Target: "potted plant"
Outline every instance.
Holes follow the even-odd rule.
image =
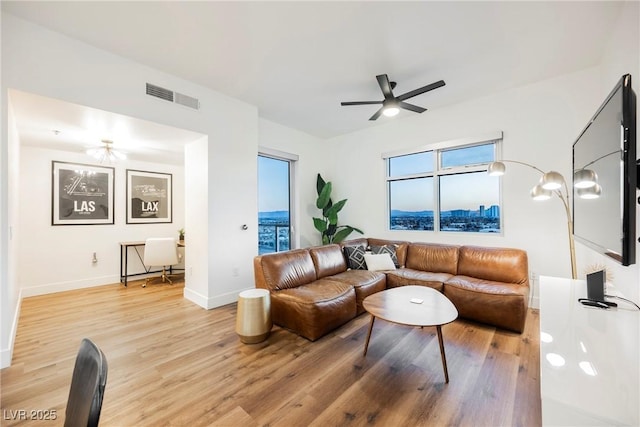
[[[179,235],[179,239],[180,241],[184,241],[185,239],[185,230],[186,229],[182,228],[178,230]]]
[[[313,217],[315,227],[321,234],[323,244],[338,243],[344,240],[354,231],[363,234],[360,229],[347,225],[338,225],[338,212],[343,208],[348,199],[344,199],[334,204],[331,199],[332,186],[331,182],[325,182],[323,178],[318,173],[316,185],[317,194],[316,207],[322,210],[322,218]]]

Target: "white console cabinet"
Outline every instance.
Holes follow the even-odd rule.
[[[640,312],[632,305],[616,299],[610,300],[618,303],[618,308],[605,309],[588,307],[579,303],[577,299],[586,297],[586,281],[574,280],[550,277],[540,277],[540,356],[542,412],[543,426],[616,426],[621,425],[640,426]],[[616,292],[608,289],[607,293]]]

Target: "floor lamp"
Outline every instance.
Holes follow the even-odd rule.
[[[540,181],[531,189],[530,194],[534,200],[548,200],[555,194],[561,201],[565,208],[567,219],[572,278],[577,279],[575,251],[573,232],[573,222],[571,210],[569,190],[565,179],[560,173],[553,171],[546,172],[533,165],[524,162],[509,160],[496,161],[489,164],[487,171],[490,176],[500,176],[504,175],[506,168],[504,163],[514,163],[526,166],[534,169],[542,175]],[[584,193],[584,197],[588,197],[600,188],[596,186],[586,188],[582,188],[577,191]]]

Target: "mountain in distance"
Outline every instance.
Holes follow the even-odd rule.
[[[414,211],[409,211],[397,210],[393,209],[395,210],[391,210],[391,217],[433,217],[434,215],[432,210]]]
[[[284,220],[288,220],[289,216],[289,211],[285,210],[280,210],[276,211],[272,211],[260,212],[258,214],[258,218],[261,219],[270,219],[275,220],[273,219]]]

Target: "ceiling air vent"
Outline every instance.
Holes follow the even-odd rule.
[[[175,92],[175,100],[173,100],[177,103],[191,108],[198,109],[200,108],[199,100],[193,97],[179,93]]]
[[[200,104],[198,99],[193,97],[176,92],[148,83],[146,83],[146,94],[152,96],[171,102],[177,103],[190,108],[196,109],[200,109]]]
[[[148,83],[146,85],[146,94],[162,99],[172,102],[174,101],[174,96],[173,91]]]

